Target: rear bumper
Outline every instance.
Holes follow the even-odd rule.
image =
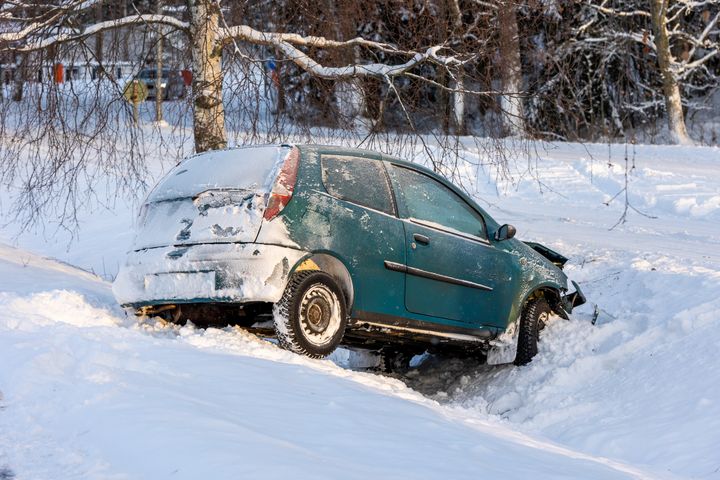
[[[282,296],[290,270],[306,252],[292,248],[262,244],[249,243],[245,244],[203,244],[184,247],[164,247],[148,249],[129,253],[125,265],[121,267],[113,286],[113,292],[120,305],[136,307],[174,303],[231,302],[236,303],[259,302],[277,302]]]

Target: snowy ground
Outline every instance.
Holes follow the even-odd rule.
[[[627,222],[609,230],[623,214],[624,194],[604,205],[625,187],[625,145],[538,145],[539,157],[530,171],[525,160],[510,166],[511,181],[491,168],[468,166],[460,172],[464,182],[498,221],[516,224],[520,238],[543,242],[572,258],[566,269],[603,312],[596,326],[590,325],[591,306],[583,307],[571,322],[557,320],[544,331],[539,356],[526,367],[487,367],[467,360],[428,358],[405,374],[391,378],[350,370],[352,363],[342,351],[326,362],[303,359],[236,329],[205,330],[129,322],[114,304],[108,284],[99,278],[46,257],[53,257],[111,278],[131,240],[132,204],[118,204],[110,211],[85,211],[78,241],[67,248],[67,239],[47,225],[45,231],[14,236],[19,227],[11,222],[0,233],[6,244],[0,253],[0,478],[339,478],[720,478],[720,328],[720,149],[640,146],[628,150],[630,204],[653,219],[630,210]],[[3,190],[1,200],[5,206],[13,192]],[[469,152],[467,159],[476,163],[483,159]]]

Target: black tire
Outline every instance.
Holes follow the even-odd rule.
[[[322,358],[333,352],[342,340],[348,320],[344,295],[333,278],[327,274],[319,271],[303,271],[292,275],[281,299],[276,305],[274,320],[278,341],[283,348],[313,358]]]
[[[528,364],[538,352],[539,333],[544,327],[552,311],[544,298],[536,298],[529,301],[524,308],[521,315],[519,329],[517,351],[514,364],[519,366]]]

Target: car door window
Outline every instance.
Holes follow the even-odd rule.
[[[403,197],[408,216],[429,226],[433,226],[443,229],[486,239],[485,225],[481,215],[477,212],[457,194],[439,182],[429,176],[411,169],[393,165],[393,173],[399,184]]]
[[[357,157],[334,155],[323,155],[321,158],[323,183],[328,193],[338,198],[363,206],[393,215],[395,211],[389,181],[381,161]]]

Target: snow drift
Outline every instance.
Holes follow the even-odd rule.
[[[468,145],[468,163],[454,173],[498,221],[515,224],[520,239],[539,241],[571,258],[565,270],[603,311],[596,326],[589,324],[593,305],[583,306],[571,321],[554,321],[543,333],[539,355],[528,367],[490,367],[467,360],[416,357],[413,368],[396,379],[355,371],[360,362],[350,352],[340,352],[330,360],[314,361],[298,357],[237,329],[202,329],[130,321],[115,305],[106,282],[84,271],[12,247],[0,247],[0,477],[33,478],[159,478],[236,477],[405,478],[560,478],[720,478],[720,378],[717,347],[720,343],[720,171],[717,167],[720,149],[639,146],[626,152],[625,146],[538,145],[537,169],[511,162],[509,174],[484,166],[484,157]],[[79,241],[68,251],[62,237],[54,244],[28,232],[17,237],[20,245],[112,276],[130,241],[126,229],[132,222],[131,206],[119,204],[112,219],[104,212],[85,212]],[[623,188],[627,188],[628,222],[615,226],[626,208]]]

